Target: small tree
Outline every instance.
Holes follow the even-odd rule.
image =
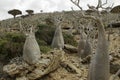
[[[40,10],[41,13],[43,13],[43,10]]]
[[[35,12],[32,10],[27,10],[25,11],[29,14],[27,15],[31,15]]]
[[[34,64],[38,63],[41,56],[41,54],[39,46],[36,40],[36,39],[35,35],[33,31],[33,27],[30,27],[30,31],[25,35],[27,35],[26,39],[23,50],[23,59],[30,64]]]
[[[88,80],[109,80],[110,69],[109,60],[108,44],[107,42],[104,26],[101,18],[101,14],[99,10],[100,8],[105,9],[107,9],[103,7],[103,5],[107,4],[107,0],[106,1],[106,3],[102,4],[102,1],[100,0],[98,0],[98,4],[96,8],[95,6],[95,12],[99,15],[95,16],[89,15],[85,15],[83,10],[81,6],[79,5],[80,1],[81,0],[71,0],[72,3],[76,5],[76,6],[80,8],[81,12],[81,16],[83,16],[80,18],[90,19],[94,20],[96,23],[96,25],[98,29],[98,41],[97,45],[96,52],[92,58],[92,59],[89,71]]]
[[[62,49],[64,48],[64,40],[61,27],[61,22],[63,21],[61,21],[63,16],[61,16],[61,17],[56,19],[55,22],[56,20],[56,25],[57,27],[55,31],[53,39],[52,44],[51,43],[52,48],[56,48],[61,50]]]
[[[22,14],[22,12],[20,10],[16,9],[11,9],[13,10],[9,10],[8,13],[14,16],[14,20],[16,16],[17,15]]]

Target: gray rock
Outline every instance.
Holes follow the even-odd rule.
[[[64,49],[72,53],[77,53],[77,48],[71,45],[67,44],[65,44]]]

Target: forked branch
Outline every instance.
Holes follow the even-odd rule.
[[[82,17],[80,18],[92,19],[96,21],[96,17],[92,16],[88,15],[90,16],[84,14],[82,7],[79,5],[80,1],[81,0],[77,0],[75,1],[71,0],[71,2],[77,6],[79,8],[81,9],[79,10],[83,11],[81,13]],[[74,11],[72,7],[71,6],[72,11]],[[74,16],[75,16],[75,15],[74,14]]]
[[[71,2],[77,6],[79,8],[81,8],[79,9],[83,11],[82,7],[79,5],[80,1],[81,0],[74,0],[76,1],[71,0]]]
[[[98,0],[98,4],[96,8],[96,9],[103,8],[103,6],[107,4],[107,0],[106,1],[106,2],[102,4],[102,1],[100,0]]]
[[[102,4],[102,6],[106,5],[108,2],[108,0],[106,0],[106,2]],[[101,1],[102,0],[100,0],[100,1]]]

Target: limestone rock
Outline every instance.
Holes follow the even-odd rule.
[[[116,78],[115,75],[111,75],[110,80],[120,80],[120,78],[117,76]]]
[[[25,77],[21,77],[15,79],[17,80],[30,80],[24,76]]]
[[[50,73],[51,72],[57,69],[58,68],[61,61],[62,54],[64,53],[63,51],[59,50],[53,50],[53,51],[48,53],[47,56],[43,55],[42,56],[41,60],[40,58],[37,64],[32,64],[32,65],[25,62],[22,58],[22,61],[21,58],[17,57],[19,58],[15,58],[11,60],[11,62],[3,67],[3,71],[7,73],[8,73],[8,75],[16,78],[16,80],[35,80],[42,77],[43,76]]]
[[[72,53],[77,53],[77,48],[71,45],[67,44],[65,44],[64,49]]]

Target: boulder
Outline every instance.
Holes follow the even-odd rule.
[[[77,48],[71,45],[67,44],[65,44],[64,49],[71,53],[77,53]]]

